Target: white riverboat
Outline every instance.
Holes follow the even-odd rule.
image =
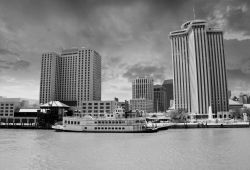
[[[63,117],[63,120],[61,125],[58,124],[51,127],[57,131],[64,131],[85,132],[89,132],[120,133],[131,133],[152,132],[156,132],[157,130],[156,124],[152,123],[147,123],[146,118],[144,117],[139,117],[135,116],[131,117],[126,117],[124,112],[122,108],[118,108],[112,113],[106,113],[82,114],[76,114],[72,116]]]

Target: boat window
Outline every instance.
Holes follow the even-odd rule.
[[[101,129],[104,129],[102,126]]]
[[[111,127],[108,127],[108,129],[111,129]]]
[[[114,130],[114,127],[112,127],[112,130]]]
[[[97,124],[96,120],[94,123]]]
[[[67,124],[67,121],[65,119],[65,124]]]
[[[95,131],[97,128],[98,127],[94,127]]]
[[[111,124],[111,121],[109,121],[109,124]]]
[[[71,121],[71,124],[73,124],[73,121]]]
[[[100,130],[100,127],[97,128]]]
[[[74,121],[74,124],[76,124],[76,121]]]
[[[107,129],[107,127],[104,128]]]
[[[87,127],[84,128],[87,129]]]
[[[114,128],[117,129],[117,127]]]
[[[121,127],[119,127],[119,130],[121,130]]]
[[[80,124],[79,120],[78,122],[78,126]]]
[[[122,127],[123,130],[126,128]]]

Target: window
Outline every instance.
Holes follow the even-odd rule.
[[[88,127],[83,128],[86,130],[87,128]]]

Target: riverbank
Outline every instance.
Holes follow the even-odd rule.
[[[248,122],[217,122],[219,123],[213,122],[201,122],[189,123],[191,122],[185,123],[175,123],[170,122],[166,123],[154,123],[156,128],[160,131],[161,130],[174,129],[178,129],[197,128],[248,128],[250,127],[250,123]],[[37,124],[5,124],[1,123],[0,126],[0,128],[9,129],[53,129],[50,127],[45,127],[37,126]]]
[[[225,122],[221,123],[175,123],[170,125],[169,128],[175,129],[184,128],[248,128],[250,127],[249,122],[237,122],[233,123],[229,122]]]

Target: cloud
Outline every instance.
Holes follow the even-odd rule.
[[[30,62],[23,60],[19,59],[15,61],[0,60],[0,70],[3,69],[10,69],[16,71],[25,70],[30,66]]]
[[[227,67],[232,70],[241,70],[246,74],[249,67],[245,64],[248,60],[250,55],[248,51],[250,44],[248,40],[249,30],[249,2],[241,0],[223,1],[225,0],[188,0],[177,0],[173,1],[167,0],[71,0],[32,0],[34,1],[24,0],[20,3],[18,0],[0,1],[0,61],[0,70],[8,70],[5,74],[15,76],[21,83],[22,77],[32,77],[39,86],[41,58],[41,53],[45,51],[56,51],[60,48],[67,48],[84,46],[96,49],[102,55],[102,81],[104,94],[111,98],[113,94],[119,94],[119,90],[123,92],[122,95],[128,92],[131,85],[127,80],[131,80],[138,74],[149,74],[154,76],[155,81],[161,82],[167,78],[172,78],[172,64],[170,42],[168,36],[170,31],[180,29],[181,24],[188,20],[193,19],[193,7],[195,7],[196,18],[203,19],[208,19],[225,30],[225,47]],[[109,86],[118,83],[114,91],[110,91]],[[27,72],[18,71],[28,69],[33,71]],[[20,60],[15,59],[21,56]],[[37,89],[37,96],[39,93]]]
[[[234,69],[236,70],[227,70],[228,84],[228,89],[232,90],[234,92],[234,96],[236,94],[240,94],[242,92],[250,92],[250,78],[249,80],[250,74],[242,72],[242,70],[238,69]]]
[[[250,13],[250,2],[247,0],[230,0],[232,1],[218,0],[206,1],[202,0],[204,1],[196,1],[196,8],[198,12],[198,16],[208,19],[208,20],[224,30],[225,32],[225,38],[229,39],[236,38],[240,40],[245,39],[250,39],[250,25],[249,21]]]
[[[163,81],[165,77],[164,73],[165,69],[164,67],[154,66],[152,65],[136,64],[135,65],[129,66],[126,71],[123,75],[123,77],[124,77],[131,81],[132,80],[136,78],[138,76],[142,76],[146,75],[151,76],[153,77],[155,81],[159,81],[159,80]]]
[[[0,48],[0,55],[10,55],[17,56],[18,58],[19,54],[18,53],[10,51],[11,50]]]

